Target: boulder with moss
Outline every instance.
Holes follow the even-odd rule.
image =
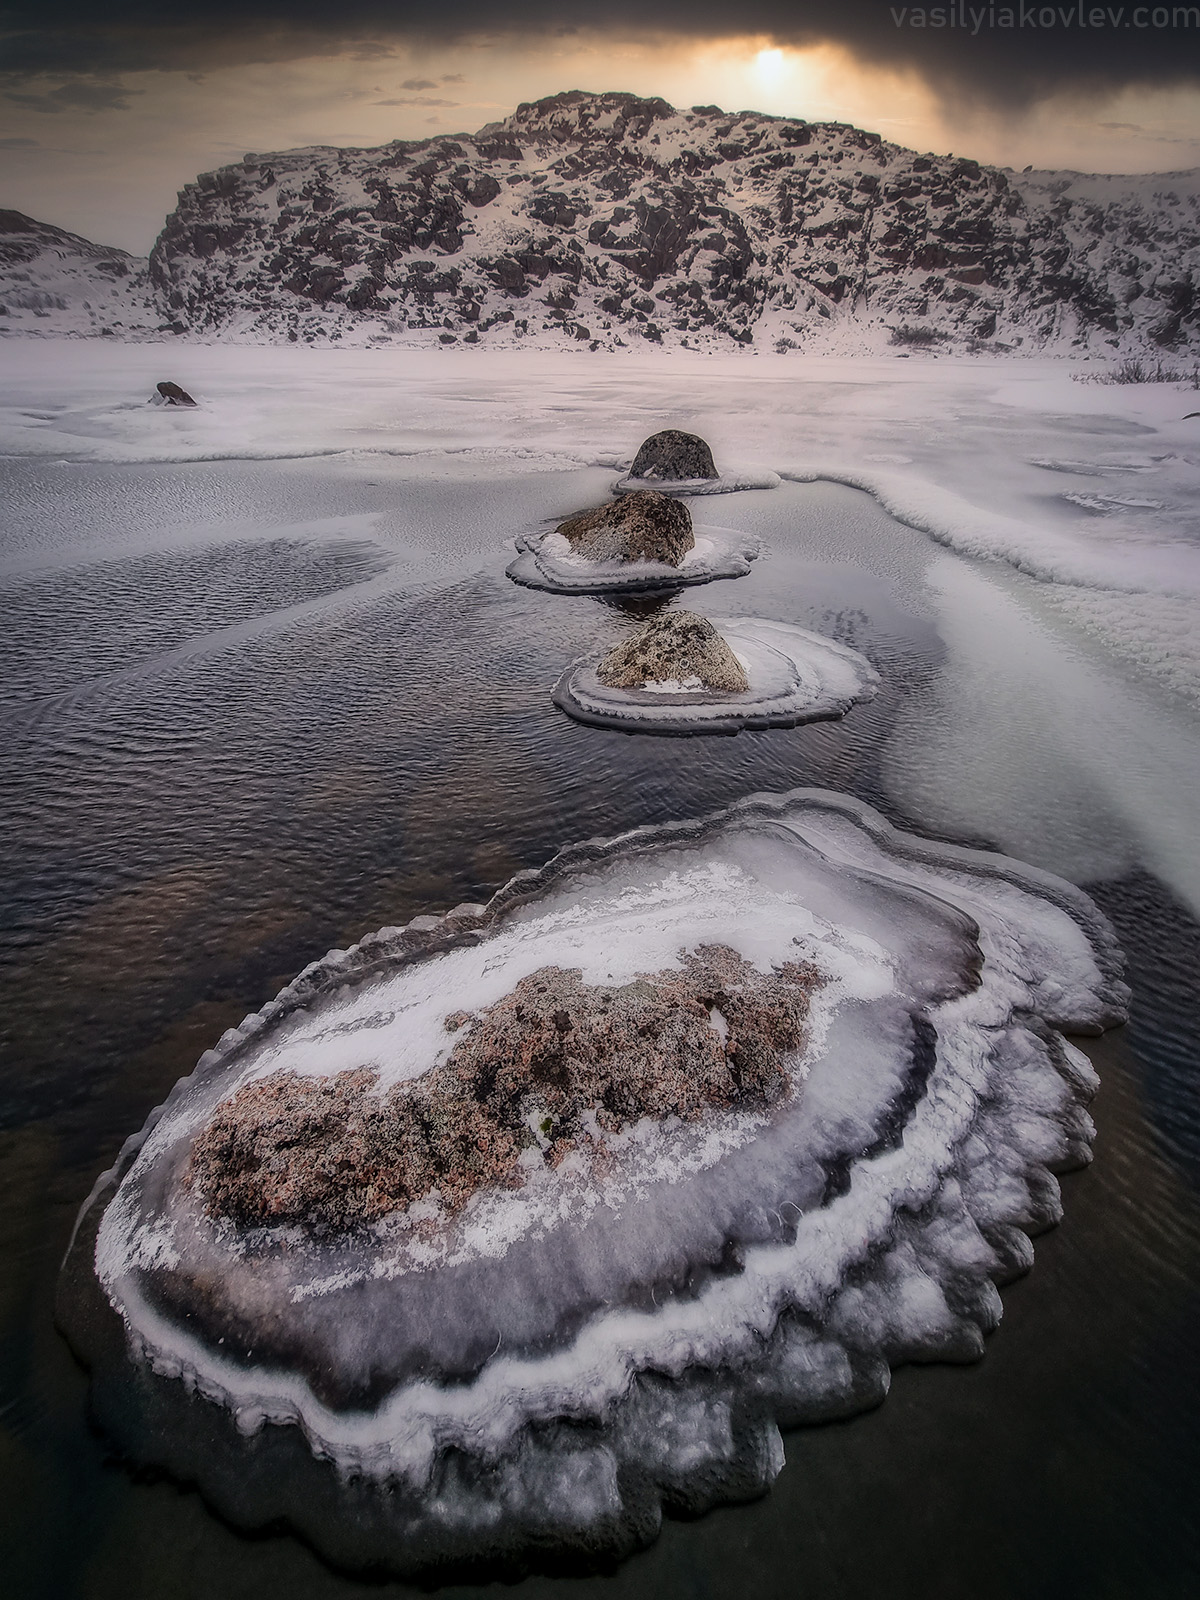
[[[566,539],[575,553],[593,560],[647,560],[678,567],[695,544],[690,511],[680,502],[654,490],[642,490],[570,518],[558,526],[556,532]]]
[[[675,682],[681,684],[697,681],[702,688],[721,693],[744,693],[749,687],[746,670],[723,637],[708,619],[688,611],[668,610],[660,613],[613,649],[599,664],[595,672],[602,683],[611,688],[640,688],[649,683]]]

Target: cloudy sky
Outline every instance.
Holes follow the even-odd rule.
[[[950,6],[911,7],[857,0],[505,0],[195,0],[183,7],[169,0],[0,0],[0,203],[138,253],[148,250],[179,187],[199,172],[259,152],[310,144],[367,145],[475,129],[510,112],[519,102],[573,88],[658,94],[680,106],[704,104],[855,123],[912,148],[963,153],[1003,165],[1070,166],[1089,171],[1169,170],[1200,165],[1200,7],[1070,4],[1046,8],[953,0]]]

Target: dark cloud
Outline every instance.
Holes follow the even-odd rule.
[[[6,90],[6,98],[30,110],[47,113],[59,113],[70,110],[81,110],[92,113],[106,111],[130,109],[129,96],[144,92],[130,89],[119,83],[101,83],[79,79],[42,92],[24,92],[16,88]]]
[[[9,0],[0,20],[0,68],[13,75],[127,72],[146,69],[203,70],[234,62],[285,60],[324,52],[387,53],[398,40],[432,44],[482,36],[547,38],[564,30],[709,38],[759,33],[798,47],[825,41],[843,46],[868,63],[916,71],[944,96],[977,98],[1017,107],[1058,92],[1094,92],[1136,83],[1158,85],[1200,81],[1200,28],[1194,8],[1175,6],[1141,13],[1150,26],[1136,26],[1132,4],[1103,8],[1112,25],[1091,27],[1092,0],[1052,7],[1004,6],[955,0],[952,6],[904,7],[875,0],[749,0],[733,8],[724,0],[515,0],[498,18],[494,0],[347,0],[333,8],[324,0],[194,0],[185,7],[166,0],[108,0],[102,10],[91,0],[61,0],[50,8],[27,0]],[[1151,17],[1167,14],[1172,25],[1156,29]],[[996,25],[1023,16],[1025,26]],[[621,87],[597,81],[593,88]]]
[[[21,137],[0,138],[0,149],[10,150],[24,148],[39,147],[39,141],[33,138]]]
[[[453,107],[460,103],[452,100],[419,96],[414,97],[389,98],[372,101],[373,105],[390,107],[403,106],[430,107]]]
[[[1127,133],[1140,143],[1151,143],[1157,145],[1177,145],[1193,147],[1200,145],[1200,132],[1190,136],[1178,136],[1168,135],[1142,125],[1124,122],[1102,122],[1096,125],[1106,130]]]
[[[406,90],[413,91],[425,90],[437,87],[436,81],[431,79],[418,79],[404,80],[400,87]]]

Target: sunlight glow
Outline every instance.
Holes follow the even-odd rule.
[[[783,50],[776,48],[759,50],[755,58],[755,73],[763,84],[769,87],[775,87],[785,74],[786,70]]]

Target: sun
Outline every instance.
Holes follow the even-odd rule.
[[[774,87],[781,81],[786,71],[783,50],[776,48],[771,48],[758,51],[754,60],[754,71],[765,87]]]

